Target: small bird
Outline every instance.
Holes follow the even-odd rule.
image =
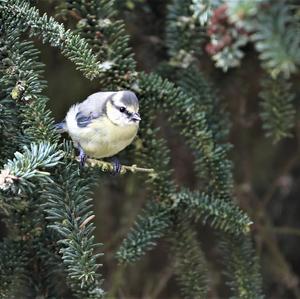
[[[80,163],[83,167],[87,156],[94,158],[103,158],[112,157],[121,151],[131,143],[135,137],[137,133],[141,119],[139,113],[139,106],[138,99],[134,93],[127,90],[114,92],[98,92],[91,95],[81,103],[71,106],[63,122],[56,124],[56,128],[61,132],[67,132],[72,139],[75,147],[79,149]],[[117,159],[114,159],[114,168],[115,172],[120,172],[122,166]]]

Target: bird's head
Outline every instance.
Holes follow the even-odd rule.
[[[111,122],[118,126],[122,126],[133,125],[138,126],[141,119],[139,113],[138,114],[139,109],[139,105],[138,100],[136,96],[133,92],[129,91],[118,91],[111,97],[107,100],[106,107],[106,113]]]

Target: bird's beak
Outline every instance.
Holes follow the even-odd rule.
[[[141,121],[141,117],[140,117],[139,113],[133,113],[132,118],[132,119],[134,122],[138,122]]]

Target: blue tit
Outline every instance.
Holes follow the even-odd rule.
[[[133,92],[125,90],[116,92],[98,92],[91,95],[83,102],[72,106],[69,110],[64,121],[56,126],[60,132],[67,132],[73,140],[74,146],[80,150],[80,160],[83,165],[86,155],[93,158],[102,158],[111,157],[115,155],[131,144],[137,133],[140,120],[138,99]]]

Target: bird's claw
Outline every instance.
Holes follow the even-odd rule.
[[[112,160],[113,166],[113,174],[116,175],[120,174],[121,170],[122,167],[120,162],[117,158],[113,158]]]
[[[80,152],[79,154],[80,162],[80,167],[83,168],[85,164],[87,157],[87,156],[81,147],[79,148]]]

